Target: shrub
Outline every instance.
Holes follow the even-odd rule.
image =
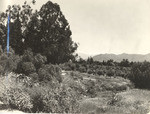
[[[134,63],[131,69],[131,73],[129,77],[129,78],[135,85],[135,87],[142,88],[150,89],[150,82],[149,84],[150,80],[150,63],[145,61],[146,62],[138,63]]]
[[[76,70],[76,64],[71,62],[66,62],[66,63],[59,65],[63,70],[67,70],[68,71],[72,70]]]
[[[33,105],[32,109],[30,110],[34,113],[39,112],[42,112],[44,109],[43,98],[43,94],[46,92],[44,90],[47,88],[43,88],[38,86],[39,87],[34,86],[30,88],[27,88],[27,92],[29,93],[31,100],[31,101]]]
[[[52,80],[52,75],[49,73],[48,72],[46,69],[41,68],[38,70],[39,80],[40,81],[47,81],[45,80],[50,81]]]
[[[106,74],[109,76],[114,76],[115,74],[115,70],[113,69],[109,69]]]
[[[15,55],[15,54],[11,47],[10,46],[10,51],[8,55],[7,54],[5,51],[1,53],[0,58],[0,66],[4,67],[0,69],[4,69],[2,70],[4,74],[6,71],[9,72],[15,71],[17,68],[17,64],[19,63],[20,59],[21,58],[17,55]]]
[[[47,113],[72,113],[77,112],[79,107],[78,106],[77,97],[69,87],[68,87],[57,85],[58,87],[54,89],[50,87],[48,86],[50,85],[45,85],[43,86],[39,86],[35,87],[35,86],[29,89],[28,92],[30,94],[32,103],[33,105],[32,112],[36,113],[40,112]]]
[[[91,97],[95,97],[97,94],[96,89],[95,82],[91,80],[88,80],[86,83],[86,94]]]
[[[24,54],[22,56],[20,61],[17,65],[17,69],[14,71],[17,73],[21,73],[26,75],[30,75],[29,74],[37,72],[47,61],[47,58],[46,57],[41,55],[42,54],[36,53],[38,54],[34,54],[30,48],[26,50],[25,50]]]
[[[93,72],[93,70],[89,69],[88,69],[87,73],[90,74],[94,73]]]
[[[28,93],[19,88],[10,88],[6,90],[2,97],[3,98],[3,102],[9,106],[10,108],[14,109],[18,109],[24,111],[29,112],[30,110],[33,106],[31,102],[31,101],[30,97]]]
[[[83,73],[86,72],[86,68],[84,66],[80,66],[79,69],[79,71]]]
[[[38,69],[44,64],[47,62],[47,58],[46,57],[41,55],[42,54],[36,54],[34,57],[34,61],[33,62],[36,68],[37,69]]]
[[[19,73],[22,73],[26,75],[28,75],[35,72],[36,70],[32,62],[23,62],[21,66],[21,68],[18,68],[22,71]]]
[[[39,77],[37,73],[31,73],[31,75],[30,73],[28,77],[31,77],[32,78],[32,82],[35,82],[39,80]]]
[[[99,75],[104,75],[104,72],[102,70],[98,70],[97,73]]]
[[[32,51],[29,47],[28,49],[24,51],[24,53],[22,57],[22,61],[25,62],[33,62],[34,60],[34,56]]]
[[[71,78],[73,78],[75,80],[83,80],[83,76],[78,72],[71,72],[70,74]]]
[[[57,80],[59,82],[63,81],[62,80],[61,74],[61,70],[58,66],[49,64],[50,65],[43,65],[42,68],[41,67],[38,71],[39,79],[41,81],[48,81]]]

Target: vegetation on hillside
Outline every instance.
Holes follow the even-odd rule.
[[[17,5],[9,6],[6,12],[0,13],[0,85],[0,100],[4,103],[7,108],[20,110],[25,112],[38,113],[38,112],[47,113],[110,113],[111,109],[115,113],[136,113],[136,111],[140,111],[140,113],[144,113],[148,111],[147,105],[149,105],[149,97],[144,97],[144,95],[148,95],[150,91],[144,90],[133,89],[135,88],[150,89],[150,62],[130,62],[126,59],[124,59],[120,62],[115,62],[113,59],[101,62],[95,61],[90,57],[86,60],[81,59],[76,59],[77,55],[74,53],[78,46],[71,38],[71,31],[68,22],[60,9],[59,5],[49,1],[43,5],[39,11],[34,11],[26,1],[22,6]],[[6,39],[7,25],[5,25],[8,14],[10,15],[10,51],[8,55],[6,52]],[[133,99],[140,97],[135,93],[140,94],[141,90],[143,93],[141,94],[142,98],[138,100]],[[133,97],[132,102],[128,99]]]
[[[120,63],[116,62],[112,61],[114,60],[109,60],[105,62],[106,61],[101,62],[97,61],[93,61],[93,59],[91,57],[86,60],[83,60],[81,57],[78,61],[74,62],[67,62],[63,64],[60,65],[61,68],[65,70],[69,70],[78,71],[84,73],[86,73],[96,75],[100,75],[115,76],[115,77],[120,76],[126,78],[129,76],[131,68],[131,66],[133,63],[134,62],[130,62],[127,60],[123,59]]]

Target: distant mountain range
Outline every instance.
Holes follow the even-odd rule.
[[[79,51],[78,56],[81,57],[83,59],[88,59],[88,57],[93,57],[93,56],[89,54],[81,53]]]
[[[139,62],[137,61],[141,62],[147,60],[145,61],[150,61],[150,53],[148,54],[143,55],[141,54],[128,54],[125,53],[121,54],[117,54],[119,55],[113,54],[101,54],[94,56],[93,57],[94,60],[102,62],[103,60],[106,61],[112,59],[117,62],[119,62],[123,60],[124,59],[129,59],[127,60],[132,61],[136,62],[134,61]]]

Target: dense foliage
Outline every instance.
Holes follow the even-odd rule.
[[[61,68],[65,70],[72,71],[78,71],[84,73],[85,73],[102,76],[106,76],[121,77],[130,79],[134,84],[136,88],[150,89],[150,83],[149,85],[150,79],[150,62],[144,61],[146,62],[130,62],[126,59],[124,59],[119,63],[112,61],[114,60],[102,61],[104,62],[93,61],[92,58],[88,58],[87,60],[83,60],[81,57],[78,61],[74,62],[68,62],[60,65]]]
[[[50,64],[45,64],[47,60],[46,57],[41,55],[42,54],[37,54],[33,53],[30,49],[26,50],[24,54],[21,56],[15,55],[13,50],[11,48],[11,53],[9,53],[9,57],[8,58],[7,53],[4,53],[1,49],[1,56],[0,54],[1,61],[0,63],[1,67],[0,68],[1,72],[2,70],[0,79],[2,88],[4,85],[4,90],[0,96],[0,100],[6,104],[9,108],[21,110],[27,112],[53,112],[58,113],[73,112],[77,112],[79,111],[78,100],[79,97],[77,97],[75,91],[71,90],[68,86],[62,85],[62,81],[61,70],[59,66]],[[6,82],[4,76],[7,76],[7,83],[4,82]],[[16,72],[18,74],[13,74],[12,72]]]
[[[106,61],[101,62],[97,61],[93,61],[93,59],[91,58],[86,59],[88,60],[83,60],[81,57],[78,61],[74,62],[67,62],[63,64],[60,65],[61,68],[65,70],[69,70],[78,71],[84,73],[92,74],[97,75],[115,76],[120,76],[126,78],[128,77],[130,73],[131,67],[130,67],[133,63],[128,62],[128,60],[123,60],[119,63],[112,61],[114,60],[109,60],[105,62]]]
[[[71,35],[72,35],[69,24],[62,12],[58,4],[48,1],[47,3],[42,5],[41,9],[38,11],[33,11],[33,10],[30,5],[26,2],[21,6],[17,5],[9,6],[6,12],[2,12],[0,15],[1,20],[0,21],[1,26],[0,27],[0,45],[2,45],[3,50],[6,45],[6,36],[7,25],[5,25],[6,20],[8,15],[10,16],[10,45],[14,50],[16,54],[22,55],[26,49],[30,48],[35,53],[39,53],[47,57],[47,63],[61,63],[66,62],[71,59],[71,60],[75,60],[75,56],[74,53],[77,48],[78,47],[76,43],[72,41]]]
[[[139,62],[135,63],[135,65],[134,63],[131,70],[131,74],[129,78],[129,79],[133,81],[136,87],[141,88],[150,89],[150,82],[149,84],[150,80],[150,62],[146,62],[146,61],[141,63]]]
[[[92,57],[90,57],[86,60],[80,59],[76,61],[74,53],[77,48],[77,44],[72,41],[71,36],[71,32],[69,24],[62,13],[58,4],[55,4],[49,1],[43,5],[39,11],[34,11],[26,2],[21,7],[18,5],[9,6],[6,12],[0,13],[0,90],[0,101],[4,102],[9,108],[21,110],[25,112],[38,113],[40,112],[45,113],[78,113],[83,112],[79,109],[82,108],[81,101],[89,99],[98,97],[102,93],[109,92],[112,94],[125,91],[134,87],[150,89],[150,63],[145,61],[146,62],[130,62],[126,59],[124,59],[119,63],[112,60],[104,61],[102,62],[94,61]],[[5,24],[8,13],[10,16],[10,51],[8,54],[6,51],[6,33],[7,29]],[[113,98],[107,103],[114,105],[117,99]],[[5,76],[7,76],[7,83],[5,83]],[[63,74],[62,69],[65,70],[65,74]],[[62,63],[58,65],[57,63]],[[132,81],[134,84],[133,86]]]
[[[73,42],[71,37],[72,33],[68,22],[62,12],[58,4],[53,3],[50,1],[43,5],[39,11],[32,9],[30,5],[25,2],[22,6],[18,5],[8,6],[8,9],[4,12],[0,13],[0,67],[1,83],[4,87],[3,91],[1,91],[0,100],[6,104],[9,108],[21,110],[27,112],[56,112],[54,113],[78,112],[78,98],[76,95],[75,91],[71,90],[68,86],[62,85],[61,68],[58,66],[53,64],[66,62],[70,60],[75,60],[76,55],[75,57],[74,53],[77,48],[77,44]],[[6,51],[7,24],[6,23],[8,15],[10,16],[10,50],[9,55]],[[4,80],[4,76],[7,76],[9,82],[10,83],[6,85]],[[12,74],[16,72],[18,74]]]
[[[17,66],[20,60],[20,57],[19,56],[15,54],[14,50],[11,48],[10,47],[10,51],[8,55],[6,52],[6,49],[3,51],[0,45],[0,74],[5,74],[7,72],[15,71],[17,68]]]

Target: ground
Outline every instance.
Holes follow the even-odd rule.
[[[135,89],[132,83],[127,79],[126,79],[119,77],[96,76],[83,73],[67,71],[63,71],[62,74],[63,80],[62,84],[67,84],[72,87],[76,86],[78,90],[80,87],[81,89],[82,90],[87,91],[86,89],[88,88],[86,84],[90,82],[88,81],[95,83],[94,88],[96,88],[96,94],[94,97],[84,93],[82,98],[80,101],[80,108],[81,112],[89,114],[91,113],[98,114],[124,114],[145,114],[149,112],[150,106],[150,91],[148,90]],[[19,114],[24,113],[24,112],[16,110],[11,110],[5,109],[5,104],[2,103],[4,102],[0,102],[0,114]],[[1,90],[0,94],[1,94],[4,88],[3,87],[5,83],[3,83],[1,78],[0,88]],[[13,86],[10,82],[7,86]]]

